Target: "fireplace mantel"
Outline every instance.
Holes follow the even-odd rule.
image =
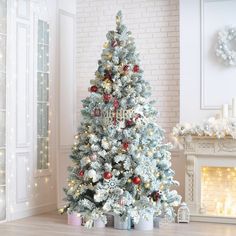
[[[235,156],[236,152],[236,139],[234,139],[230,137],[226,137],[222,139],[220,139],[212,137],[207,137],[209,136],[204,137],[192,136],[192,141],[190,142],[184,142],[184,151],[185,155],[189,155],[193,154],[202,155],[209,154],[209,152],[212,154],[221,156],[225,154]]]
[[[187,161],[185,173],[185,200],[189,206],[191,214],[191,220],[194,221],[221,222],[219,223],[232,223],[236,224],[236,217],[220,216],[207,215],[201,204],[201,168],[205,166],[220,167],[227,167],[236,168],[236,140],[231,138],[232,137],[227,137],[220,139],[212,137],[207,137],[192,136],[191,142],[190,140],[183,142],[184,149],[184,153],[186,157]],[[219,189],[219,191],[224,191],[223,189]]]

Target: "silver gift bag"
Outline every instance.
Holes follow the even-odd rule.
[[[134,229],[137,230],[143,231],[146,230],[152,230],[153,228],[153,214],[151,214],[149,215],[144,218],[145,217],[140,217],[139,222],[136,224],[134,224]]]
[[[114,218],[114,228],[117,229],[123,230],[127,230],[131,229],[131,219],[132,218],[128,217],[124,220],[121,216],[117,215],[115,215]]]
[[[154,228],[159,228],[160,227],[160,223],[161,217],[157,216],[154,216],[153,220]]]
[[[106,223],[107,227],[114,227],[114,216],[111,212],[110,214],[106,214],[107,220],[107,225]]]

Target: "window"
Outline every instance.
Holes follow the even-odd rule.
[[[0,220],[4,220],[6,217],[6,187],[5,162],[6,144],[5,146],[6,140],[6,27],[7,13],[6,15],[7,9],[7,0],[0,0]]]
[[[38,40],[37,45],[38,43],[37,78],[37,169],[39,170],[48,169],[49,161],[49,144],[48,146],[49,140],[49,27],[48,23],[42,20],[38,20]]]

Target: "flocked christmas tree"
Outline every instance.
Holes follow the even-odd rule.
[[[106,221],[105,214],[111,212],[124,216],[131,216],[134,222],[138,222],[139,218],[151,213],[158,215],[164,214],[170,217],[174,215],[173,207],[179,204],[180,197],[175,190],[169,189],[177,183],[173,178],[174,172],[171,168],[170,144],[164,143],[164,132],[156,123],[157,112],[149,98],[151,94],[149,83],[144,80],[139,58],[131,33],[122,22],[122,15],[119,11],[116,18],[116,30],[107,32],[107,41],[104,46],[101,58],[98,62],[98,68],[95,74],[95,79],[91,81],[90,96],[83,100],[83,107],[82,112],[83,120],[76,136],[76,141],[73,147],[71,158],[74,164],[69,170],[68,186],[65,190],[67,204],[63,211],[80,213],[86,220],[87,227],[91,227],[93,221],[99,218]]]

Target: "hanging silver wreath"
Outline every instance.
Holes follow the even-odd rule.
[[[218,40],[216,46],[216,56],[220,58],[223,63],[228,66],[236,66],[236,28],[234,27],[228,27],[224,30],[219,32],[218,35]]]

